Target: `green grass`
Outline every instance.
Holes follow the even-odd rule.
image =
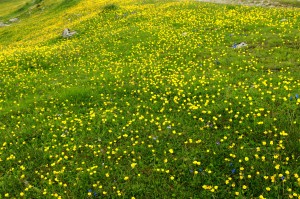
[[[299,29],[300,13],[298,8],[264,8],[191,2],[153,1],[77,1],[43,0],[42,4],[43,10],[35,10],[30,14],[23,14],[20,22],[0,29],[0,198],[150,198],[297,198],[300,194],[300,169],[299,165],[300,143],[300,98]],[[61,32],[65,27],[78,32],[73,38],[61,39]],[[232,46],[241,42],[248,43],[247,47],[236,49]],[[11,7],[11,12],[6,15],[15,12],[15,7]],[[0,1],[0,8],[6,2]]]
[[[1,0],[0,3],[1,3],[0,12],[0,19],[5,16],[12,13],[13,12],[15,12],[20,9],[26,5],[31,1],[27,0],[13,0],[15,1],[7,0]]]

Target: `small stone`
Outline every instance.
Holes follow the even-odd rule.
[[[76,34],[77,32],[76,31],[72,31],[68,28],[64,29],[64,30],[62,34],[63,39],[64,38],[68,38]]]
[[[288,20],[284,18],[285,19],[281,19],[280,22],[284,22]]]
[[[2,22],[0,22],[0,27],[5,27],[9,26],[9,25]]]
[[[234,48],[240,48],[245,47],[248,45],[244,42],[242,42],[238,44],[234,44],[233,47]]]
[[[19,21],[19,19],[17,18],[13,18],[8,21],[12,23]]]

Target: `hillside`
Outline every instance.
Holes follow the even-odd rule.
[[[300,149],[300,60],[299,56],[300,40],[299,28],[300,20],[300,10],[296,7],[262,7],[219,4],[191,1],[128,0],[124,1],[92,0],[87,1],[73,0],[41,0],[35,1],[13,0],[0,0],[0,55],[0,198],[203,198],[300,198],[300,169],[299,165]],[[77,33],[64,39],[62,34],[66,28]]]

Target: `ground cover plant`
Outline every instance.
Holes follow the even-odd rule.
[[[298,8],[269,8],[213,4],[190,1],[156,1],[152,0],[112,1],[79,1],[45,0],[30,6],[27,11],[23,11],[18,22],[0,29],[0,198],[202,198],[300,198],[300,114],[300,82],[299,33],[300,13]],[[64,28],[76,30],[77,34],[66,40],[60,36]],[[248,46],[237,48],[240,42],[245,42]]]

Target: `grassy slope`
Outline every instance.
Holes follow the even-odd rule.
[[[5,0],[1,0],[0,3],[1,4],[0,11],[0,20],[8,19],[10,16],[11,18],[16,16],[27,10],[28,10],[28,8],[39,1],[41,0]]]
[[[8,0],[1,0],[0,3],[1,3],[0,12],[0,17],[2,17],[8,14],[10,14],[13,10],[17,10],[19,9],[26,4],[27,1],[21,0],[12,1]]]
[[[144,198],[167,198],[208,197],[231,198],[235,196],[256,197],[263,195],[269,198],[300,194],[299,179],[299,106],[300,102],[295,95],[300,94],[299,51],[299,29],[300,15],[298,9],[274,9],[207,4],[191,2],[126,1],[112,5],[111,1],[71,2],[44,0],[41,7],[32,7],[31,13],[23,12],[19,23],[0,29],[0,134],[0,195],[12,198],[25,194],[28,198],[50,198],[54,197],[73,198],[99,197],[103,195]],[[66,27],[77,30],[79,34],[70,39],[61,39],[60,33]],[[233,50],[232,45],[244,41],[249,47]]]

